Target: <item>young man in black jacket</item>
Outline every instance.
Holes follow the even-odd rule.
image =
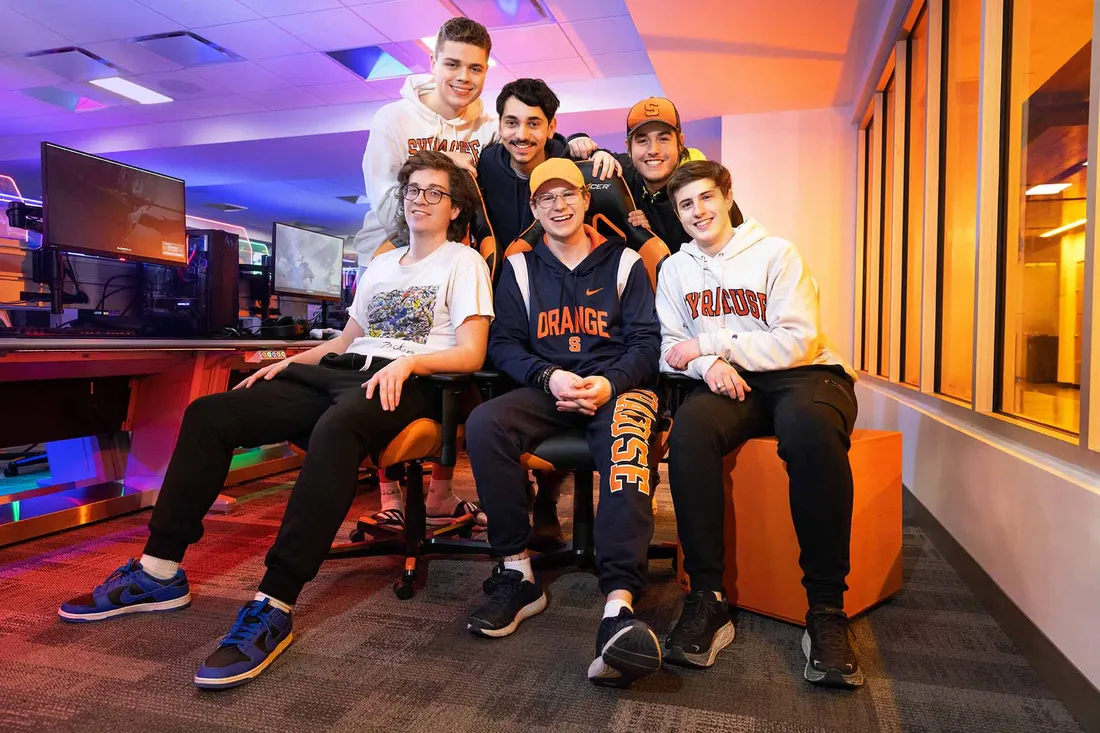
[[[504,558],[504,569],[488,602],[469,616],[468,630],[490,638],[511,635],[521,621],[546,609],[547,599],[535,578],[527,550],[532,533],[525,506],[522,455],[558,432],[583,428],[600,474],[599,509],[595,520],[596,560],[607,601],[597,637],[597,653],[587,672],[595,684],[624,687],[659,668],[662,654],[652,629],[633,615],[632,599],[643,588],[653,524],[650,500],[649,437],[656,421],[657,397],[651,389],[658,375],[659,328],[654,309],[654,296],[642,259],[621,240],[606,240],[583,222],[590,199],[581,170],[570,160],[552,159],[537,167],[530,178],[531,206],[546,234],[533,249],[508,257],[496,294],[497,320],[490,334],[490,359],[522,387],[476,407],[467,422],[467,452],[488,521],[489,540],[495,552]]]
[[[667,184],[671,176],[684,161],[704,158],[700,152],[686,147],[679,114],[674,104],[664,97],[650,97],[635,104],[628,113],[626,142],[627,152],[615,154],[615,159],[621,164],[622,176],[627,183],[638,209],[630,214],[630,222],[635,226],[647,226],[665,243],[673,254],[692,238],[684,229],[667,195]],[[735,228],[745,220],[734,201],[729,211],[731,221]],[[600,175],[603,165],[598,160],[593,170],[595,175]]]

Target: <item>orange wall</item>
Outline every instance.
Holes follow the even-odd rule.
[[[855,237],[857,134],[849,107],[744,115],[722,117],[722,161],[732,173],[734,196],[745,216],[752,216],[772,232],[793,241],[819,284],[822,327],[830,345],[847,361],[852,364],[855,269]]]

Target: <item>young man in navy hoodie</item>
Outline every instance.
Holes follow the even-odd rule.
[[[484,148],[478,162],[478,179],[490,225],[498,243],[505,249],[536,220],[530,204],[529,180],[533,170],[549,158],[574,158],[571,145],[556,129],[556,113],[560,100],[542,79],[520,78],[506,84],[497,97],[496,108],[499,119],[498,141]],[[535,471],[539,490],[532,507],[535,538],[542,541],[555,540],[561,533],[556,506],[564,473]],[[593,158],[610,177],[622,170],[619,165],[607,151],[598,151]],[[573,147],[586,142],[588,138],[582,134],[577,136]]]
[[[523,386],[477,407],[467,422],[467,449],[480,497],[489,519],[489,539],[494,551],[504,558],[504,567],[489,601],[470,615],[467,628],[474,634],[494,638],[512,634],[521,621],[544,610],[548,601],[533,573],[527,548],[532,532],[527,515],[521,456],[552,435],[568,429],[584,429],[600,475],[599,510],[595,520],[596,560],[607,601],[597,636],[597,653],[587,672],[595,684],[623,687],[660,668],[661,648],[651,628],[633,616],[632,601],[644,584],[653,523],[650,498],[649,437],[656,421],[657,397],[651,389],[657,379],[660,336],[651,285],[640,257],[621,240],[606,240],[583,222],[590,199],[581,170],[571,161],[558,158],[544,162],[530,175],[531,207],[546,233],[534,249],[508,257],[496,294],[497,320],[491,332],[489,352],[493,365]]]

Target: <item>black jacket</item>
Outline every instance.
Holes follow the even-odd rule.
[[[625,153],[615,153],[615,157],[622,166],[624,179],[627,183],[636,204],[646,215],[652,231],[663,240],[672,254],[678,252],[682,244],[686,243],[692,239],[685,231],[676,214],[665,187],[653,194],[649,193],[644,180],[639,171],[634,167],[630,155]],[[744,218],[735,201],[730,210],[731,223],[735,228],[743,224]]]
[[[529,179],[521,177],[511,165],[510,153],[502,143],[493,143],[482,149],[478,164],[478,180],[490,224],[497,242],[504,250],[525,230],[533,223],[534,217],[530,209]],[[546,158],[566,158],[570,155],[566,138],[558,133],[546,142]]]

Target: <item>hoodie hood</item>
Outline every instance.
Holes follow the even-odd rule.
[[[744,252],[772,235],[754,219],[750,217],[740,226],[734,229],[734,235],[728,243],[714,256],[709,256],[704,253],[694,239],[682,245],[680,251],[686,254],[701,264],[713,260],[723,259],[729,260]]]

